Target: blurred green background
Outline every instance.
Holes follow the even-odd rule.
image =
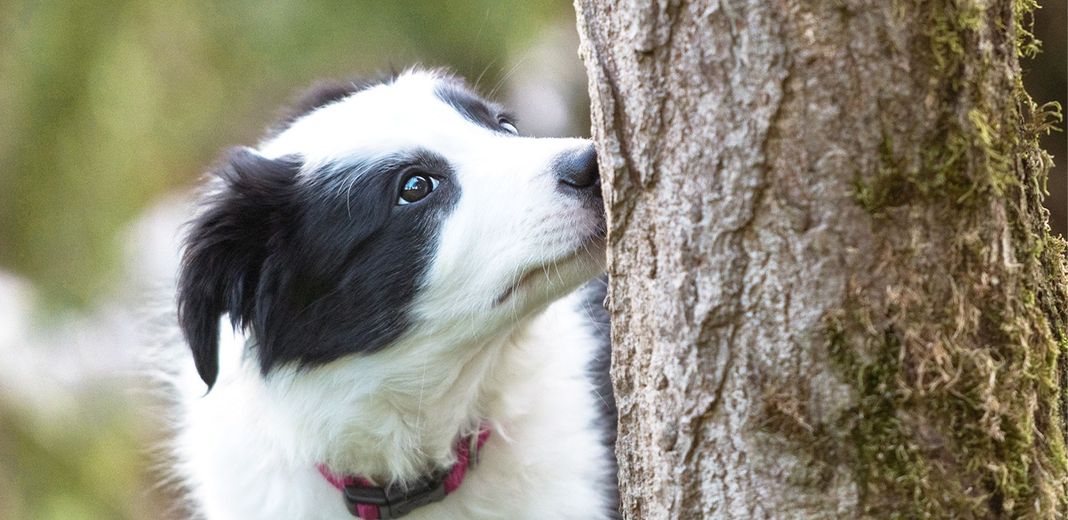
[[[588,108],[570,1],[372,1],[306,0],[199,2],[69,0],[49,2],[0,0],[0,519],[182,518],[170,491],[157,487],[147,448],[161,438],[163,425],[145,408],[152,400],[135,360],[143,341],[134,325],[144,314],[144,294],[173,269],[174,228],[185,214],[184,195],[219,151],[230,145],[254,142],[290,97],[317,78],[342,78],[419,64],[448,66],[517,109],[523,130],[539,135],[588,133]],[[1047,51],[1025,64],[1027,84],[1036,101],[1065,100],[1065,3],[1052,1],[1036,14],[1036,29]],[[1050,180],[1052,225],[1065,234],[1065,135],[1059,132],[1044,141],[1059,163]]]

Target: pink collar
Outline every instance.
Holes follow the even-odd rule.
[[[331,472],[322,464],[317,465],[317,469],[328,482],[342,493],[349,512],[356,517],[366,520],[384,520],[398,518],[422,506],[441,500],[447,495],[455,491],[462,483],[468,469],[477,465],[480,450],[490,436],[489,426],[484,423],[477,434],[459,439],[456,446],[457,461],[451,468],[439,470],[403,487],[399,486],[381,487],[374,486],[366,477],[349,475],[338,475]]]

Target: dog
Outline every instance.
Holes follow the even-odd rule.
[[[186,233],[177,283],[177,320],[190,352],[173,377],[178,396],[177,428],[171,447],[174,478],[180,482],[195,516],[210,519],[345,519],[358,518],[463,519],[592,519],[616,517],[615,412],[608,375],[607,321],[603,306],[606,226],[595,150],[589,139],[535,139],[521,135],[512,116],[444,70],[413,69],[377,82],[318,86],[257,147],[232,148],[212,170]]]

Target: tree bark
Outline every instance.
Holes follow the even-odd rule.
[[[598,144],[609,223],[610,304],[614,345],[613,376],[620,412],[618,444],[623,515],[632,518],[1065,517],[1068,512],[1068,464],[1065,453],[1068,298],[1063,241],[1050,236],[1041,202],[1050,161],[1036,141],[1060,112],[1032,103],[1020,84],[1019,56],[1035,51],[1026,24],[1033,5],[1027,0],[633,0],[576,0],[581,48],[589,76],[594,137]]]

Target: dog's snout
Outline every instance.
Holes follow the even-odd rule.
[[[596,151],[592,143],[586,147],[571,153],[562,159],[558,165],[557,176],[559,182],[572,188],[579,189],[599,188],[599,171]]]

